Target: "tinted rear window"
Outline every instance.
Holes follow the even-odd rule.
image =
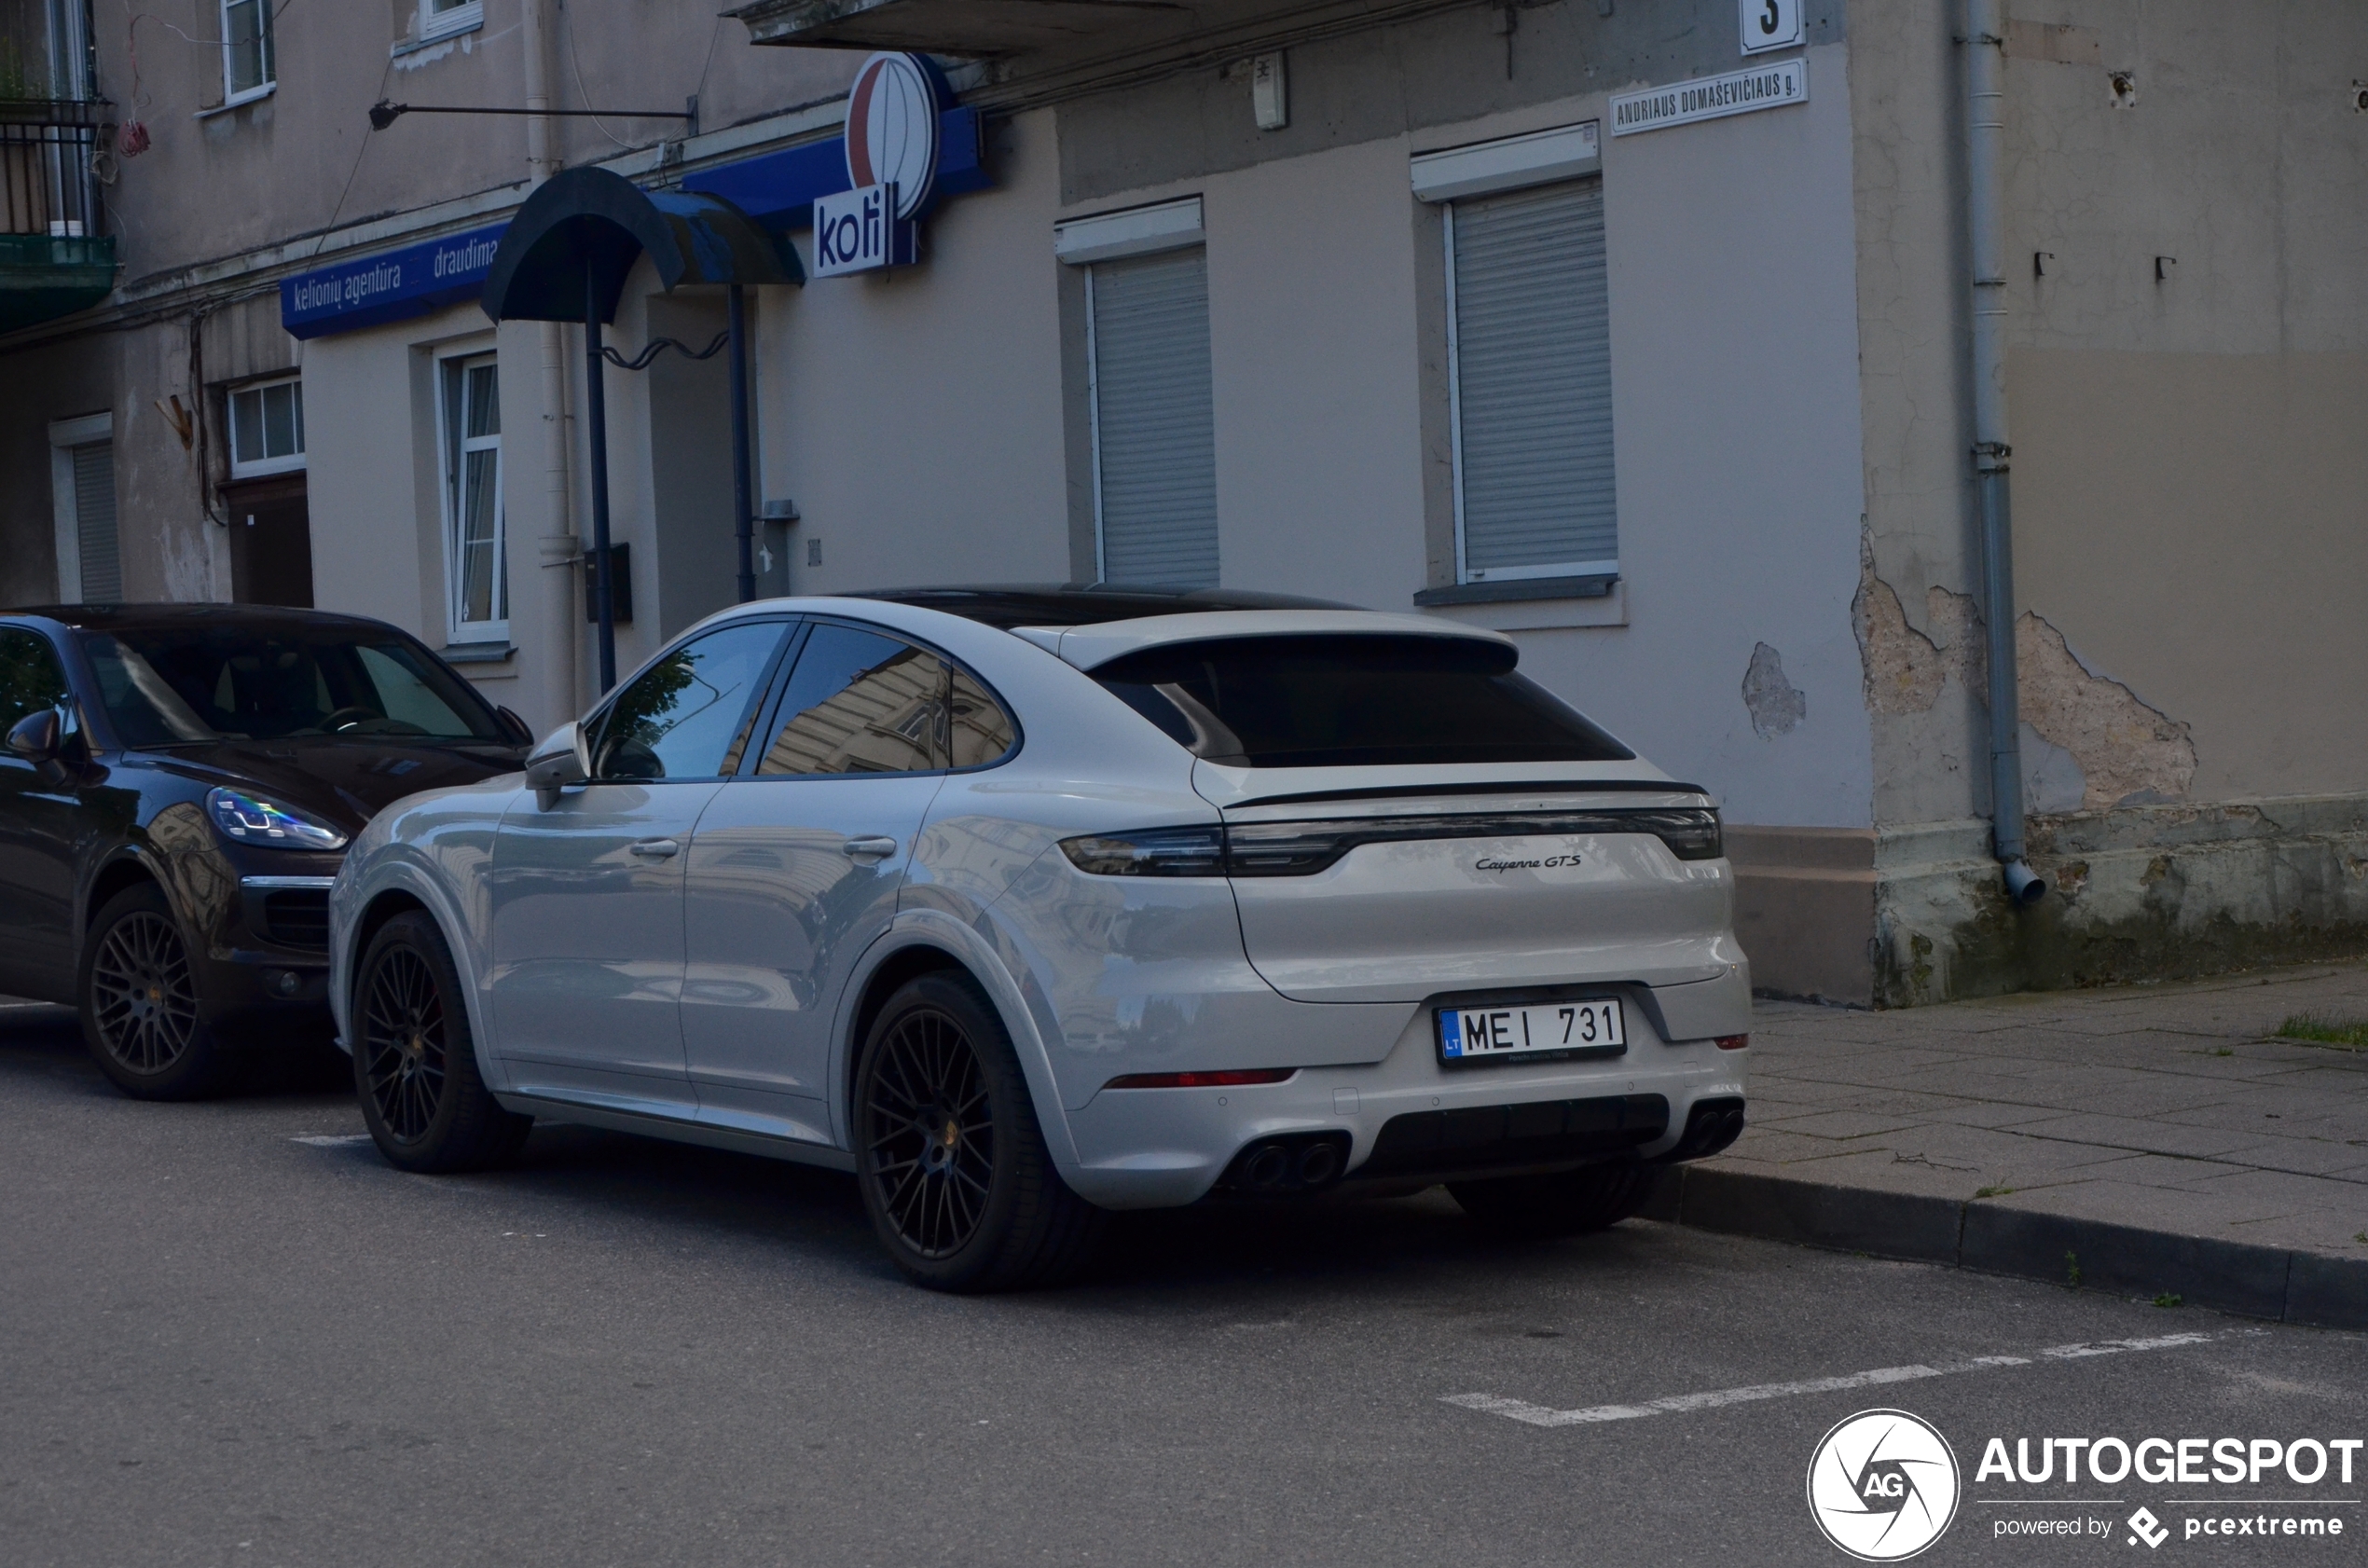
[[[1633,753],[1514,668],[1516,651],[1500,644],[1446,637],[1335,634],[1234,639],[1172,645],[1134,653],[1092,670],[1095,679],[1198,756],[1232,766],[1285,767],[1631,760]]]

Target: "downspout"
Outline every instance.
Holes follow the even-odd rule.
[[[571,446],[568,428],[569,398],[564,325],[557,321],[537,323],[545,530],[539,541],[541,600],[548,654],[544,700],[550,724],[574,717],[580,711],[578,605],[575,571],[583,560],[583,545],[573,528],[571,502]],[[531,110],[548,110],[551,52],[550,0],[523,0],[522,28],[525,61],[525,106]],[[530,189],[559,171],[559,159],[553,154],[551,122],[538,114],[525,119]]]
[[[2002,0],[1966,0],[1966,124],[1976,498],[1982,543],[1994,856],[2003,864],[2005,887],[2016,904],[2035,904],[2046,892],[2045,883],[2026,862],[2015,625],[2005,371],[2007,310],[2003,225],[2004,104],[2003,85],[2004,24]]]

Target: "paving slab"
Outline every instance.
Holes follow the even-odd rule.
[[[1729,1151],[1668,1173],[1649,1212],[1689,1224],[2065,1282],[2067,1252],[2083,1260],[2081,1283],[2334,1327],[2368,1327],[2368,1051],[2279,1038],[2274,1033],[2292,1015],[2368,1021],[2368,964],[2320,965],[2191,983],[2027,996],[1880,1012],[1765,1001],[1754,1024],[1752,1124]]]

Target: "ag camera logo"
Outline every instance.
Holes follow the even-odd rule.
[[[1936,1428],[1911,1413],[1894,1410],[1872,1410],[1854,1414],[1830,1429],[1817,1446],[1808,1471],[1807,1492],[1812,1517],[1826,1538],[1842,1552],[1864,1561],[1889,1562],[1913,1558],[1939,1538],[1952,1522],[1961,1500],[1961,1475],[1952,1451]]]

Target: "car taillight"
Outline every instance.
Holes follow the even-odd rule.
[[[1750,1038],[1747,1033],[1715,1038],[1714,1043],[1717,1048],[1723,1050],[1739,1050],[1747,1048],[1750,1042]]]
[[[1723,852],[1720,818],[1713,807],[1460,813],[1235,823],[1229,826],[1151,829],[1064,840],[1060,846],[1073,864],[1092,874],[1260,877],[1310,875],[1323,871],[1361,845],[1401,842],[1609,834],[1649,834],[1659,838],[1679,860],[1716,860]]]
[[[1105,1084],[1106,1089],[1192,1088],[1226,1087],[1279,1083],[1294,1077],[1297,1069],[1230,1069],[1122,1075]]]
[[[1063,840],[1059,845],[1066,857],[1081,870],[1095,875],[1207,877],[1224,875],[1224,831],[1220,826],[1161,828],[1120,833],[1087,835]]]
[[[1682,808],[1662,810],[1638,810],[1625,814],[1633,825],[1630,831],[1649,832],[1659,837],[1678,860],[1714,860],[1723,856],[1723,837],[1719,815],[1714,808]]]

